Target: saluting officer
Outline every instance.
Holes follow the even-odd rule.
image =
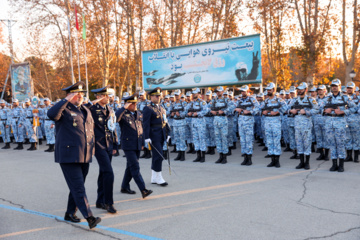
[[[161,88],[157,87],[148,93],[151,98],[151,104],[145,107],[143,113],[143,123],[145,143],[145,147],[149,148],[149,144],[151,146],[152,154],[152,172],[151,183],[157,184],[161,186],[166,186],[169,184],[162,178],[162,171],[163,149],[162,149],[164,142],[169,140],[168,132],[171,130],[167,123],[166,112],[164,108],[160,104]]]
[[[143,117],[140,111],[137,111],[137,99],[136,95],[132,95],[124,98],[125,104],[122,108],[118,109],[116,113],[117,122],[119,122],[122,134],[121,136],[122,148],[125,154],[127,161],[127,163],[122,183],[121,190],[122,193],[135,194],[136,192],[130,189],[130,182],[133,178],[141,192],[143,198],[144,198],[151,194],[152,190],[146,189],[144,181],[140,172],[139,158],[141,149],[143,149],[144,143],[143,135],[142,118]]]
[[[110,92],[108,86],[105,87],[91,90],[91,92],[95,93],[97,99],[93,101],[93,105],[89,108],[93,117],[95,126],[94,130],[95,136],[95,156],[99,165],[99,174],[97,184],[98,184],[96,206],[98,208],[106,209],[109,213],[116,213],[116,209],[114,208],[113,193],[114,175],[111,163],[113,154],[115,154],[117,146],[116,147],[115,124],[115,113],[113,109],[107,105],[109,102],[109,96]],[[114,129],[109,129],[108,124],[110,120],[110,124],[113,118]]]
[[[48,117],[55,122],[56,134],[55,147],[55,162],[59,163],[70,191],[67,208],[64,219],[73,222],[80,222],[80,219],[75,215],[77,207],[88,222],[90,229],[95,227],[101,220],[101,218],[93,216],[85,190],[85,180],[89,170],[89,164],[92,160],[95,148],[94,127],[94,122],[90,110],[82,105],[84,92],[84,83],[80,81],[68,87],[63,89],[67,94],[66,98],[61,100],[51,108],[47,112]]]

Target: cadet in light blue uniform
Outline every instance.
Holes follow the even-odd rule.
[[[347,143],[345,144],[347,152],[347,157],[345,158],[345,162],[352,161],[354,160],[354,162],[359,162],[358,158],[360,146],[360,119],[359,114],[355,113],[345,117],[348,124],[347,133]],[[356,105],[358,109],[359,98],[360,97],[355,94],[355,84],[352,82],[348,82],[346,86],[347,92],[347,94]],[[354,159],[352,156],[352,152],[354,149]]]
[[[259,104],[255,98],[248,96],[249,86],[245,85],[238,89],[241,93],[241,98],[239,98],[235,111],[239,114],[238,121],[241,149],[241,153],[244,154],[244,161],[240,164],[249,166],[252,165],[252,161],[254,134],[254,117],[259,111]]]
[[[228,145],[229,149],[227,155],[232,155],[231,149],[233,149],[233,139],[232,135],[233,127],[233,122],[234,112],[230,112],[227,114],[228,124],[228,136],[227,134],[228,141]],[[229,95],[228,91],[224,91],[223,96],[224,98],[228,99],[228,104],[230,108],[234,110],[235,109],[235,105],[233,101],[231,101],[230,97],[229,99]]]
[[[170,120],[170,107],[171,109],[170,95],[166,95],[163,102],[162,103],[163,108],[166,110],[166,116],[169,122]],[[163,149],[163,157],[166,159],[168,159],[168,146],[175,145],[172,143],[175,143],[175,139],[170,139],[170,143],[168,145],[167,142],[164,142]]]
[[[14,150],[21,150],[23,149],[24,135],[24,128],[23,119],[24,115],[23,110],[19,105],[19,101],[17,99],[13,99],[13,107],[11,113],[11,119],[12,117],[11,125],[13,132],[15,140],[16,141],[18,145]]]
[[[186,110],[187,114],[191,119],[191,125],[192,133],[194,148],[197,153],[197,158],[193,162],[204,162],[205,160],[206,142],[204,132],[205,134],[206,123],[204,117],[209,110],[207,107],[207,103],[203,100],[199,98],[200,91],[199,87],[192,90],[193,101],[186,106]]]
[[[206,153],[207,154],[213,155],[215,154],[215,150],[216,144],[215,144],[214,125],[214,116],[208,110],[208,113],[204,116],[206,124],[205,133],[206,145],[208,149]],[[212,91],[210,90],[208,90],[205,95],[205,101],[207,102],[207,106],[209,110],[211,107],[211,101],[212,97],[216,97],[216,93],[212,93]]]
[[[5,144],[5,146],[1,149],[9,149],[10,147],[10,132],[11,134],[10,127],[10,121],[7,119],[10,118],[9,110],[6,106],[6,101],[3,99],[1,99],[0,102],[0,126],[1,136],[0,136]],[[9,118],[8,116],[9,114]]]
[[[289,105],[289,113],[295,115],[295,137],[298,154],[300,155],[300,164],[295,169],[299,169],[303,168],[307,170],[310,169],[310,159],[312,140],[312,129],[313,125],[311,116],[315,115],[319,112],[319,108],[317,103],[315,99],[310,97],[306,95],[308,87],[306,83],[302,82],[297,88],[298,92],[298,97],[292,99]]]
[[[173,127],[174,137],[173,141],[176,146],[178,153],[177,157],[173,160],[178,161],[176,160],[184,161],[185,159],[186,144],[185,133],[185,127],[186,123],[185,116],[187,112],[186,109],[187,104],[185,101],[181,101],[180,97],[181,93],[180,89],[176,89],[174,93],[175,97],[175,101],[171,106],[169,110],[170,116],[173,120]]]
[[[236,149],[237,147],[236,148],[237,139],[237,135],[236,135],[238,131],[237,132],[238,124],[238,116],[237,114],[233,114],[232,119],[232,123],[233,123],[231,131],[231,135],[233,144],[231,148],[232,149]],[[234,106],[238,105],[237,104],[237,98],[234,98],[234,94],[233,91],[228,91],[229,95],[228,96],[231,101],[232,101]]]
[[[25,121],[24,123],[27,134],[27,138],[28,137],[31,144],[31,146],[28,150],[33,151],[31,150],[36,150],[37,138],[36,134],[33,128],[33,117],[34,117],[33,113],[34,107],[30,106],[31,101],[28,99],[25,100],[25,104],[26,108],[24,110]]]
[[[254,116],[255,128],[255,133],[258,141],[256,142],[260,143],[262,141],[263,137],[262,133],[261,120],[261,113],[259,112]],[[257,101],[258,101],[259,105],[260,106],[264,100],[264,98],[263,100],[264,94],[262,93],[258,93],[256,97]],[[240,132],[240,129],[239,130]]]
[[[196,153],[193,142],[193,140],[191,128],[191,124],[192,118],[190,117],[186,114],[185,120],[186,120],[185,130],[186,134],[186,141],[189,146],[189,150],[185,153],[189,153],[193,154]],[[186,100],[187,104],[191,103],[192,99],[192,96],[191,91],[187,91],[189,92],[186,92]]]
[[[293,156],[290,157],[290,159],[299,159],[297,152],[296,146],[295,135],[295,115],[294,115],[290,113],[288,115],[288,124],[289,128],[288,129],[289,137],[290,147],[293,151]],[[291,86],[290,89],[290,95],[291,99],[287,100],[287,104],[289,104],[292,98],[296,98],[296,91],[295,87]]]
[[[264,102],[263,106],[261,108],[262,113],[265,117],[265,131],[266,139],[268,150],[268,155],[270,155],[272,160],[268,167],[272,167],[274,166],[278,168],[280,167],[279,159],[281,154],[281,147],[280,143],[281,133],[281,123],[280,114],[287,112],[287,105],[284,100],[275,96],[275,84],[271,82],[266,87],[268,98]]]
[[[44,111],[45,118],[44,120],[44,124],[45,132],[47,143],[49,146],[49,148],[43,151],[48,152],[54,152],[55,148],[55,122],[48,117],[47,114],[48,111],[52,106],[49,98],[45,98],[44,101],[45,106]]]
[[[282,126],[283,128],[283,135],[286,149],[285,147],[284,152],[290,152],[292,151],[290,147],[289,127],[288,118],[288,113],[284,113],[283,116]],[[290,93],[289,91],[285,91],[285,97],[284,99],[288,106],[288,103],[289,105],[291,99],[290,97]]]
[[[148,100],[147,100],[145,91],[143,90],[142,89],[139,93],[139,101],[137,103],[137,110],[141,112],[142,113],[145,107],[150,105],[151,102]],[[150,159],[151,157],[151,151],[147,149],[149,148],[144,148],[144,152],[143,155],[140,156],[140,158]],[[165,144],[165,149],[163,150],[167,150],[167,149]],[[129,96],[123,96],[123,98],[127,97]]]
[[[327,140],[325,128],[325,124],[326,116],[325,116],[320,112],[314,116],[314,130],[316,135],[317,149],[319,149],[320,156],[315,160],[323,160],[328,161],[329,159],[329,146],[327,142]],[[326,88],[324,85],[320,85],[319,87],[318,85],[317,91],[318,95],[316,99],[317,103],[321,106],[322,102],[326,100],[325,91],[326,93]]]
[[[343,172],[344,170],[345,149],[346,137],[346,132],[347,124],[345,116],[349,116],[357,111],[357,107],[356,106],[347,95],[342,94],[340,91],[340,87],[341,83],[339,79],[334,79],[331,83],[331,87],[332,95],[328,96],[326,100],[322,104],[320,107],[326,117],[326,121],[325,125],[326,133],[331,152],[331,157],[333,164],[329,171],[334,171]],[[339,159],[339,166],[337,163],[337,159]]]
[[[216,148],[219,155],[219,159],[215,163],[227,164],[227,155],[229,150],[228,145],[228,120],[227,115],[234,111],[234,108],[231,107],[230,100],[223,96],[224,89],[220,86],[215,90],[217,97],[212,99],[210,108],[211,112],[214,116],[214,126],[215,134]]]

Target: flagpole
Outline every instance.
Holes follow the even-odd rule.
[[[87,63],[87,59],[86,42],[86,27],[85,18],[84,14],[82,14],[83,26],[83,35],[82,37],[84,41],[85,58],[85,64],[86,80],[86,86],[87,94],[87,98],[89,98],[89,91],[88,80]]]
[[[76,31],[76,35],[77,51],[77,55],[78,65],[78,69],[79,81],[81,81],[80,65],[79,50],[78,32],[77,33]],[[76,22],[76,26],[77,32],[78,30],[79,32],[79,28],[77,16],[77,12],[75,2],[74,5],[75,16]]]
[[[69,40],[69,52],[70,56],[71,72],[71,76],[72,84],[74,84],[74,75],[73,66],[72,53],[71,40],[71,36],[70,21],[69,16],[68,18],[68,24]]]

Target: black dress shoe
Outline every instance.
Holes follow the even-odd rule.
[[[164,186],[162,187],[169,185],[167,184],[169,183],[165,182],[157,185],[162,186]]]
[[[131,194],[136,194],[136,192],[130,189],[124,189],[122,188],[120,192],[122,193]]]
[[[141,191],[142,197],[145,198],[150,195],[153,191],[151,190],[143,189],[145,190]]]
[[[103,209],[105,209],[105,204],[101,203],[96,203],[96,208]]]
[[[81,220],[74,214],[65,213],[65,215],[64,220],[69,221],[76,223],[80,222]]]
[[[88,221],[89,228],[91,229],[97,226],[98,223],[101,222],[101,218],[97,217],[96,218],[92,216],[89,217],[85,219]]]
[[[112,203],[111,205],[109,204],[105,204],[105,210],[106,208],[107,212],[112,213],[113,213],[113,214],[117,212],[117,210],[113,207]]]

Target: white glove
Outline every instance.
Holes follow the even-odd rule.
[[[171,138],[172,137],[168,136],[166,141],[169,142]]]
[[[146,139],[145,140],[145,147],[148,148],[149,148],[149,147],[152,142],[150,138]]]

